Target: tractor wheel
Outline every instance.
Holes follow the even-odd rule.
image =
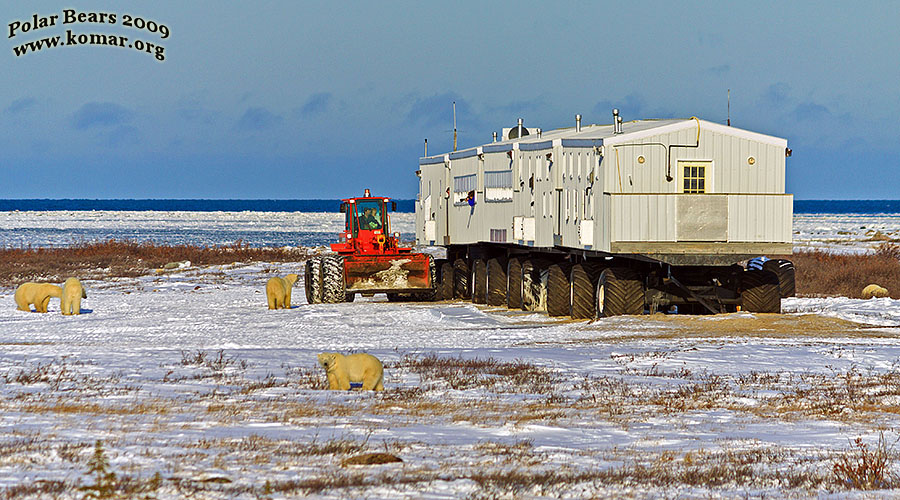
[[[472,268],[472,302],[476,304],[486,304],[487,280],[487,263],[482,259],[479,258],[474,260]]]
[[[354,293],[346,293],[345,303],[346,302],[348,302],[349,303],[354,301],[355,299],[356,294]]]
[[[507,262],[498,258],[494,258],[487,261],[487,304],[491,306],[506,306],[506,301],[507,287],[508,283],[507,278]]]
[[[548,262],[540,259],[528,259],[522,262],[522,309],[528,311],[541,311],[546,309],[546,296],[547,272]]]
[[[795,268],[793,264],[790,260],[780,259],[767,260],[763,265],[763,270],[771,271],[778,277],[780,294],[782,298],[795,296],[796,292],[795,281]]]
[[[452,300],[454,297],[454,267],[448,262],[444,262],[440,268],[440,272],[441,280],[439,286],[439,292],[441,300]]]
[[[781,293],[779,289],[779,284],[778,277],[774,272],[763,270],[746,270],[742,275],[741,289],[742,308],[747,311],[751,312],[768,313],[781,313]]]
[[[550,266],[548,270],[547,289],[547,311],[549,316],[554,317],[566,316],[570,314],[570,304],[571,290],[569,282],[572,265],[568,262],[560,262]]]
[[[509,309],[522,309],[522,261],[516,257],[509,260],[507,267],[507,293],[506,302]]]
[[[607,317],[621,315],[639,315],[643,313],[644,305],[644,292],[640,277],[636,271],[628,268],[606,268],[600,275],[597,286],[596,299],[596,317]]]
[[[305,266],[304,285],[307,302],[309,304],[321,303],[322,295],[321,266],[321,257],[314,257],[307,260]]]
[[[328,255],[322,258],[322,303],[338,303],[346,301],[343,258],[337,255]]]
[[[601,269],[600,265],[592,262],[583,262],[572,267],[571,276],[571,317],[574,319],[593,319],[595,316],[595,295]]]
[[[454,261],[454,279],[453,283],[454,293],[454,298],[461,299],[469,299],[471,296],[471,291],[469,287],[470,269],[466,260],[461,258]]]

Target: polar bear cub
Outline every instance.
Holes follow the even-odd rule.
[[[383,391],[383,365],[376,357],[366,353],[359,353],[346,356],[339,353],[323,353],[318,355],[318,362],[325,369],[330,390],[351,390],[351,384],[362,384],[362,390],[368,390]]]
[[[28,282],[19,286],[14,294],[14,298],[17,305],[17,309],[23,311],[31,311],[30,304],[35,304],[35,312],[42,313],[46,313],[49,302],[51,297],[60,298],[62,294],[62,288],[54,284]]]
[[[291,309],[291,294],[293,285],[298,279],[298,275],[292,273],[283,278],[277,277],[273,277],[269,279],[266,286],[266,290],[268,309]]]
[[[81,305],[81,298],[87,298],[86,293],[80,281],[76,278],[72,277],[67,279],[64,284],[62,289],[61,304],[61,311],[63,315],[80,315]]]

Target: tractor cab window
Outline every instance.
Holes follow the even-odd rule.
[[[357,213],[359,228],[363,230],[381,230],[384,224],[384,204],[380,201],[361,201],[357,203]]]

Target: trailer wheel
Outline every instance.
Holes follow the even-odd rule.
[[[548,262],[540,259],[527,259],[522,264],[522,309],[528,311],[538,311],[545,310],[546,306],[546,301],[547,270]]]
[[[478,304],[486,304],[487,286],[487,263],[482,259],[479,258],[474,260],[472,268],[472,302]]]
[[[322,258],[322,303],[338,303],[346,301],[343,257],[336,255],[328,255]]]
[[[507,276],[507,264],[504,259],[494,258],[487,261],[487,304],[491,306],[506,306],[507,287],[508,283]]]
[[[322,293],[321,270],[321,257],[314,257],[307,260],[305,264],[304,285],[307,302],[309,304],[321,303]]]
[[[780,296],[783,298],[795,296],[796,292],[795,281],[795,268],[793,264],[790,260],[780,259],[772,259],[764,262],[762,270],[773,272],[778,277]]]
[[[600,275],[598,282],[596,295],[597,317],[607,317],[619,315],[639,315],[643,313],[644,305],[644,292],[640,277],[636,271],[628,268],[606,268]]]
[[[574,319],[593,319],[595,316],[595,295],[600,272],[602,270],[599,264],[590,262],[583,262],[572,267],[571,276],[571,288],[572,292],[571,303],[571,317]]]
[[[560,262],[550,266],[548,270],[547,285],[547,297],[546,302],[548,315],[552,317],[568,316],[571,308],[570,301],[571,293],[570,276],[572,265],[568,262]]]
[[[522,309],[522,261],[517,258],[513,258],[508,261],[507,270],[507,291],[506,304],[509,309]]]
[[[454,260],[453,297],[459,299],[469,299],[471,296],[471,292],[469,288],[469,278],[470,270],[468,264],[465,259],[461,259]]]
[[[742,274],[741,291],[742,305],[743,309],[750,312],[769,313],[781,313],[781,293],[779,289],[779,284],[778,277],[774,272],[763,270],[747,270]]]
[[[451,263],[444,261],[440,267],[440,282],[438,288],[439,300],[452,300],[454,293],[454,270]]]

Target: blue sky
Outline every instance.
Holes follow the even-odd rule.
[[[900,2],[439,2],[165,1],[145,2],[82,0],[3,2],[4,43],[0,71],[0,198],[333,198],[356,194],[364,188],[399,199],[415,197],[417,161],[427,137],[431,154],[452,149],[451,101],[456,101],[460,148],[488,142],[492,132],[514,125],[518,117],[545,130],[572,125],[576,112],[588,123],[609,123],[611,107],[619,107],[625,119],[693,117],[724,123],[727,116],[727,89],[731,89],[732,125],[786,138],[795,155],[788,159],[788,189],[799,199],[900,199]],[[16,56],[13,47],[67,32],[114,34],[164,47],[164,62],[136,49],[102,46],[64,46]],[[117,14],[116,24],[84,23],[60,24],[63,9]],[[31,20],[32,15],[60,15],[57,25],[9,36],[9,23]],[[125,13],[167,25],[170,37],[122,26]]]

